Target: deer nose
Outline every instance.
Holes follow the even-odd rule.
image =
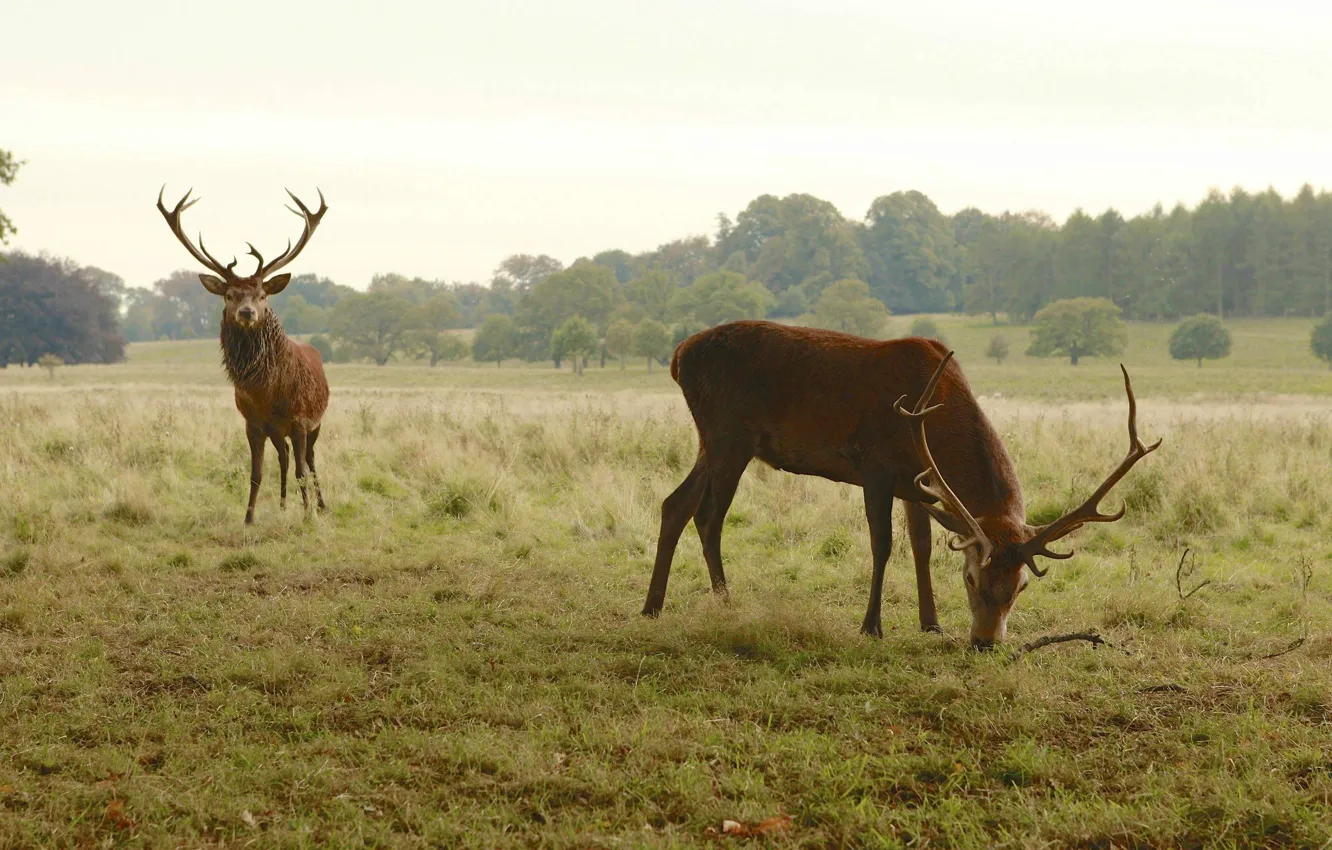
[[[972,638],[972,645],[975,650],[979,652],[987,651],[991,649],[995,646],[996,642],[994,639],[978,638]]]
[[[247,321],[251,321],[256,317],[256,312],[253,308],[245,307],[238,310],[238,317],[243,320]]]

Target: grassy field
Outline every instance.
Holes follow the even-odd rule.
[[[242,428],[210,342],[134,346],[125,365],[0,373],[0,846],[684,847],[750,841],[712,836],[723,822],[791,818],[755,844],[777,847],[1332,847],[1332,425],[1329,370],[1307,353],[1308,321],[1234,323],[1235,357],[1197,369],[1164,355],[1168,326],[1134,326],[1126,360],[1140,394],[1142,435],[1167,440],[1120,488],[1131,509],[1124,522],[1078,534],[1079,554],[1025,592],[1008,624],[1012,642],[1095,628],[1115,647],[1063,644],[1028,654],[970,652],[959,557],[938,545],[933,570],[945,636],[917,633],[913,571],[900,532],[885,586],[884,641],[860,637],[870,560],[859,490],[753,466],[742,484],[724,536],[731,602],[711,598],[696,536],[684,535],[662,619],[641,619],[660,503],[692,463],[696,438],[666,370],[589,369],[585,378],[534,366],[330,366],[334,398],[318,448],[329,515],[279,509],[272,451],[254,528],[242,525],[249,467]],[[1123,456],[1124,405],[1112,362],[981,361],[991,327],[953,320],[942,326],[1014,456],[1033,515],[1049,515],[1083,495]],[[1003,327],[1018,351],[1027,331]]]

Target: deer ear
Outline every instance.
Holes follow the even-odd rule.
[[[291,279],[291,274],[287,273],[283,273],[275,276],[264,282],[263,289],[267,295],[274,295],[279,293],[287,286]]]
[[[226,282],[222,278],[207,274],[200,274],[199,278],[203,286],[211,293],[221,296],[225,295],[227,288]]]

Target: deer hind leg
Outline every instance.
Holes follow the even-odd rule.
[[[930,565],[932,546],[932,536],[929,513],[917,503],[905,502],[905,510],[908,532],[914,559],[918,594],[918,603],[920,624],[922,631],[940,632],[932,588]]]
[[[694,466],[683,482],[662,503],[662,517],[654,567],[646,600],[642,612],[643,616],[656,617],[663,607],[672,560],[680,535],[697,510],[702,496],[707,474],[707,461],[701,450]]]
[[[251,454],[251,482],[249,500],[245,520],[246,524],[253,524],[254,518],[256,501],[263,474],[263,459],[265,447],[265,436],[259,428],[247,423],[246,432]]]
[[[713,464],[694,519],[696,529],[701,540],[704,558],[708,568],[713,592],[725,596],[727,588],[721,553],[721,539],[726,515],[730,507],[740,480],[751,458],[742,454],[734,454],[725,458],[722,462]]]
[[[316,503],[319,511],[327,511],[327,506],[323,499],[315,464],[315,458],[314,447],[320,433],[320,428],[316,427],[309,432],[306,449],[306,463],[316,496]]]
[[[291,430],[291,440],[295,463],[295,471],[296,481],[301,492],[303,509],[309,510],[309,502],[306,478],[306,459],[308,446],[307,439],[307,434],[303,428],[296,426]]]
[[[878,638],[882,638],[881,611],[883,582],[887,562],[891,554],[892,531],[893,485],[891,481],[884,482],[867,480],[863,488],[866,514],[870,533],[872,557],[872,574],[868,604],[861,630],[864,634]]]
[[[289,461],[288,445],[284,437],[272,437],[271,441],[278,455],[280,475],[280,508],[285,509],[286,504]]]

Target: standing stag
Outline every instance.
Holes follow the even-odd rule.
[[[714,592],[726,593],[720,545],[723,522],[743,472],[754,456],[777,469],[862,486],[870,533],[873,565],[869,602],[861,631],[880,638],[883,575],[891,548],[893,499],[903,499],[915,564],[920,624],[923,630],[939,631],[929,569],[931,546],[930,516],[956,535],[949,548],[965,553],[964,579],[972,616],[971,641],[978,650],[1005,639],[1007,615],[1029,580],[1023,567],[1043,577],[1035,557],[1064,559],[1072,556],[1047,547],[1087,523],[1117,521],[1125,513],[1101,514],[1097,506],[1131,467],[1161,444],[1143,445],[1136,432],[1136,403],[1127,371],[1123,370],[1128,403],[1129,453],[1085,503],[1048,525],[1028,524],[1019,482],[1004,445],[979,406],[951,352],[937,341],[915,338],[879,342],[836,332],[743,320],[704,331],[679,344],[670,371],[682,390],[700,435],[697,462],[682,484],[664,500],[655,564],[643,614],[655,617],[662,610],[674,549],[691,516],[700,537]],[[935,449],[925,440],[927,419]]]
[[[315,469],[314,449],[330,395],[318,350],[286,336],[281,323],[266,299],[282,291],[291,279],[290,273],[273,274],[290,263],[304,249],[328,208],[320,192],[320,209],[313,213],[293,194],[288,192],[300,210],[289,208],[304,219],[304,230],[294,248],[289,241],[286,251],[268,263],[251,243],[249,253],[257,259],[257,270],[246,278],[235,273],[236,259],[224,266],[207,252],[200,234],[198,248],[182,233],[180,215],[199,199],[189,200],[189,191],[170,212],[163,204],[161,191],[156,205],[172,231],[194,259],[216,274],[200,274],[200,281],[208,291],[225,299],[220,337],[223,364],[234,387],[236,405],[245,420],[251,459],[251,484],[245,523],[252,524],[262,472],[265,439],[271,440],[278,454],[281,479],[281,506],[286,507],[289,438],[295,457],[296,476],[305,508],[310,507],[305,479],[307,466],[314,482],[317,507],[326,510]]]

